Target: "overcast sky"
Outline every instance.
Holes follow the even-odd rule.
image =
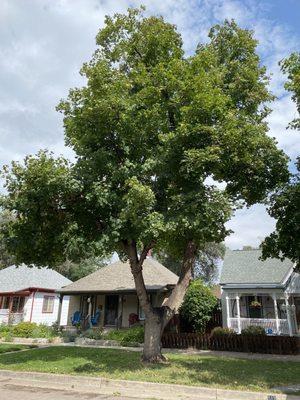
[[[83,62],[89,60],[95,48],[95,35],[102,26],[105,15],[125,11],[128,6],[139,6],[141,1],[61,0],[0,0],[0,165],[6,164],[13,160],[22,160],[26,154],[35,153],[41,148],[47,148],[57,153],[72,158],[72,152],[64,146],[64,141],[61,116],[54,110],[60,99],[67,96],[68,89],[83,84],[78,72]],[[263,62],[272,76],[271,88],[277,99],[272,106],[273,112],[269,118],[270,135],[277,139],[279,147],[283,149],[293,161],[300,152],[300,134],[286,129],[289,121],[295,117],[296,113],[295,107],[283,87],[284,79],[278,68],[278,62],[294,50],[300,50],[300,0],[145,0],[141,3],[147,6],[147,13],[163,15],[169,21],[176,24],[183,37],[186,53],[191,55],[198,42],[206,41],[209,27],[228,18],[233,18],[243,27],[253,29],[260,44],[258,49]],[[274,229],[274,221],[267,215],[264,206],[259,205],[237,212],[228,225],[234,232],[225,242],[232,249],[240,248],[244,245],[257,246],[266,235]]]

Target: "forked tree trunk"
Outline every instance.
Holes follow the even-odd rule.
[[[194,266],[197,249],[193,242],[189,242],[186,248],[182,265],[181,272],[178,282],[172,292],[168,299],[162,307],[157,308],[153,308],[150,302],[145,285],[142,270],[143,264],[150,246],[146,247],[139,258],[137,254],[136,244],[134,242],[128,243],[128,242],[123,244],[129,257],[131,271],[133,275],[140,304],[145,314],[145,328],[144,347],[142,359],[145,362],[156,363],[164,361],[165,359],[161,352],[161,339],[165,327],[173,316],[178,310],[182,302],[192,276],[192,270]]]

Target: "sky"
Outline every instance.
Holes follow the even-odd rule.
[[[288,94],[284,89],[284,78],[278,66],[279,61],[294,51],[300,50],[300,0],[148,0],[140,1],[117,0],[0,0],[0,166],[9,163],[13,160],[22,160],[25,155],[35,153],[42,148],[47,148],[58,155],[62,154],[70,159],[74,157],[72,151],[65,146],[61,115],[54,110],[61,98],[65,98],[70,88],[84,84],[79,74],[79,70],[83,62],[88,61],[95,49],[95,36],[103,24],[105,15],[124,11],[130,6],[145,5],[149,14],[163,15],[168,21],[176,24],[183,38],[186,54],[192,54],[198,43],[207,41],[207,34],[210,27],[227,19],[235,19],[241,27],[253,30],[259,42],[258,50],[262,61],[271,76],[271,89],[278,99],[272,104],[273,113],[268,118],[270,136],[275,137],[280,148],[284,150],[291,160],[290,166],[300,152],[300,133],[286,129],[287,125],[296,115],[296,109]],[[235,231],[226,240],[226,245],[232,249],[238,249],[245,245],[258,246],[265,236],[274,229],[275,221],[269,217],[263,205],[256,205],[250,208],[237,211],[226,227]]]

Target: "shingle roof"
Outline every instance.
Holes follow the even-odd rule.
[[[124,263],[119,261],[102,268],[91,274],[59,290],[62,293],[97,292],[114,292],[135,291],[135,287],[133,277],[130,268],[129,263]],[[175,285],[179,277],[155,260],[151,258],[147,258],[144,262],[143,268],[143,272],[145,283],[147,290],[158,290],[170,285]]]
[[[3,293],[15,292],[30,288],[40,288],[47,289],[56,290],[66,285],[71,283],[71,281],[57,272],[51,269],[46,268],[28,267],[25,265],[15,266],[13,265],[0,271],[0,292]]]
[[[286,277],[293,267],[293,263],[289,259],[281,260],[273,258],[268,258],[267,260],[263,261],[258,258],[261,256],[261,250],[254,249],[252,250],[234,250],[236,251],[227,250],[225,256],[220,279],[220,284],[278,284],[282,284]]]

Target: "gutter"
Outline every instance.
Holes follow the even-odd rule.
[[[233,284],[220,284],[223,290],[230,289],[284,289],[285,287],[285,285],[281,284],[273,284],[275,283],[265,284],[256,283],[252,284],[235,284],[231,283]]]

